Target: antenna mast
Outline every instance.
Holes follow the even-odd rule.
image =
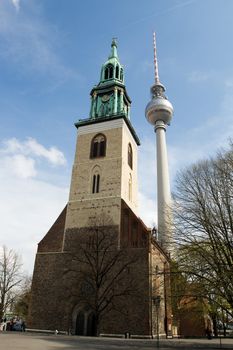
[[[154,55],[154,66],[155,78],[155,82],[156,86],[158,84],[160,84],[158,70],[157,54],[156,49],[156,35],[154,31],[153,35],[153,39]]]

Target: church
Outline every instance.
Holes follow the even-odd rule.
[[[71,179],[69,198],[67,204],[45,236],[39,243],[34,268],[30,309],[28,325],[32,329],[55,330],[80,335],[110,335],[152,338],[158,336],[171,336],[172,321],[170,281],[170,259],[166,249],[160,244],[156,234],[144,224],[138,215],[138,199],[137,154],[140,141],[130,119],[130,101],[124,82],[124,69],[119,60],[116,40],[112,39],[110,54],[106,62],[102,65],[99,83],[92,88],[90,114],[88,118],[80,120],[75,124],[77,131],[77,143]]]

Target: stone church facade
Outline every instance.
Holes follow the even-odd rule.
[[[96,325],[98,317],[98,334],[117,334],[123,335],[127,332],[134,336],[153,337],[159,332],[161,336],[171,334],[171,311],[169,273],[169,257],[138,216],[137,185],[137,150],[140,142],[130,120],[130,100],[124,84],[124,71],[117,54],[117,44],[113,38],[109,59],[102,67],[99,84],[91,90],[91,108],[89,118],[76,123],[78,132],[75,158],[72,173],[69,200],[66,206],[48,232],[38,245],[33,276],[29,323],[30,328],[57,330],[82,335],[96,335]],[[103,245],[99,253],[95,248],[95,254],[110,262],[108,272],[104,276],[104,283],[109,289],[100,286],[99,292],[103,297],[102,303],[104,311],[99,317],[93,305],[95,290],[84,281],[93,261],[85,261],[93,247],[93,236],[97,233],[113,238],[110,250]],[[130,281],[131,288],[126,289]]]

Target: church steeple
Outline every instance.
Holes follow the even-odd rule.
[[[90,119],[108,118],[113,118],[121,115],[126,117],[130,120],[130,107],[131,101],[126,91],[124,83],[124,70],[119,60],[117,52],[117,45],[116,38],[112,38],[111,51],[107,61],[102,65],[99,84],[93,87],[90,94],[91,96],[91,102]]]
[[[123,67],[120,63],[117,52],[117,43],[116,38],[113,38],[112,41],[111,47],[111,51],[107,61],[103,64],[101,71],[100,83],[107,83],[112,81],[113,80],[116,82],[120,82],[124,83],[124,78]]]

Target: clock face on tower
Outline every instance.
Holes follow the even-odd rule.
[[[110,97],[110,95],[103,95],[101,99],[103,101],[101,102],[105,102],[109,101]]]

